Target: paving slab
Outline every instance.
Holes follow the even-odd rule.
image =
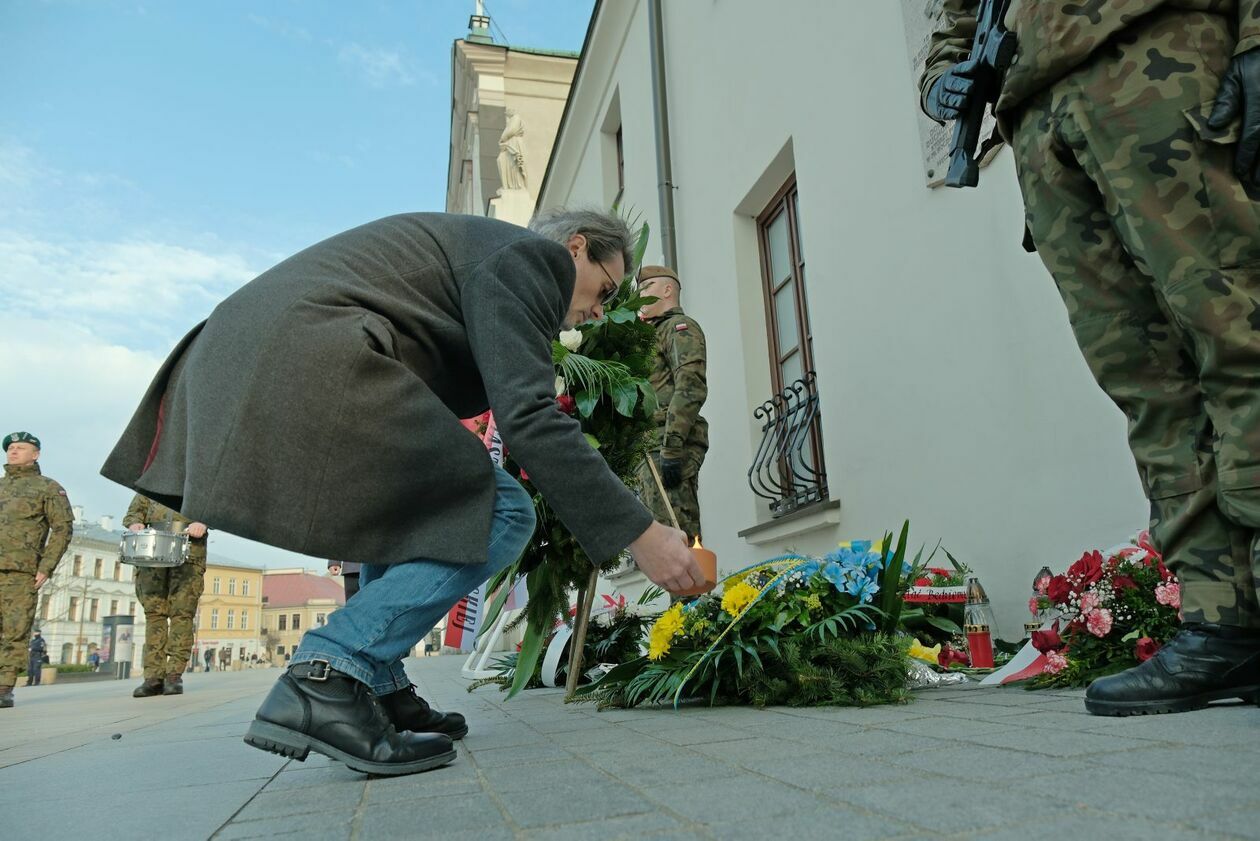
[[[1110,720],[1085,714],[1081,693],[965,687],[918,693],[910,704],[863,709],[702,707],[597,711],[592,705],[565,705],[561,690],[529,691],[510,701],[492,686],[467,693],[458,656],[409,660],[408,671],[434,706],[464,711],[472,727],[452,766],[406,777],[367,777],[314,753],[301,763],[251,749],[240,738],[279,670],[188,675],[184,697],[132,699],[133,680],[18,689],[16,709],[0,712],[0,801],[5,838],[131,839],[152,835],[152,799],[179,819],[162,824],[163,839],[443,839],[447,841],[610,839],[946,839],[1056,837],[1168,839],[1257,838],[1260,825],[1260,796],[1249,771],[1260,766],[1260,708],[1230,704],[1187,715]],[[19,808],[48,798],[49,785],[76,793],[53,809]]]

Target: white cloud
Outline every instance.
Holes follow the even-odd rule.
[[[370,86],[380,88],[393,84],[407,86],[415,83],[416,78],[399,51],[378,47],[368,47],[352,42],[341,47],[338,52],[338,59],[342,64],[355,69]]]

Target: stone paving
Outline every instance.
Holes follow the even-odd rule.
[[[310,839],[444,838],[449,839],[876,839],[979,838],[1260,839],[1260,708],[1232,705],[1184,715],[1118,719],[1088,717],[1076,692],[1031,693],[1018,689],[957,688],[918,693],[914,702],[900,707],[787,709],[703,708],[598,712],[589,705],[565,705],[558,690],[536,690],[508,702],[494,687],[467,694],[459,657],[409,661],[412,676],[434,703],[466,712],[472,729],[453,766],[409,777],[369,778],[313,754],[302,764],[246,747],[240,737],[278,670],[188,675],[184,697],[131,699],[134,681],[18,688],[16,708],[0,714],[0,838],[243,839],[297,834]]]

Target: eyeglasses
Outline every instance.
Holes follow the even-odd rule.
[[[610,286],[601,300],[601,307],[607,308],[614,302],[620,289],[620,285],[615,281],[602,264],[597,262],[596,265],[598,265],[608,279]]]

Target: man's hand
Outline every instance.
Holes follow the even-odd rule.
[[[955,65],[945,72],[933,85],[928,94],[925,104],[925,112],[932,118],[940,122],[956,120],[967,111],[970,97],[975,84],[975,75],[978,65],[977,61],[967,60]]]
[[[129,526],[128,529],[133,532],[137,532],[142,531],[145,527],[145,525],[141,523],[136,523]]]
[[[194,522],[189,524],[186,530],[187,534],[192,538],[199,539],[205,536],[207,532],[207,526],[200,522]]]
[[[341,565],[337,564],[338,565],[331,565],[328,567],[328,571],[331,576],[337,576],[341,575],[342,569]]]
[[[1260,47],[1235,56],[1222,79],[1208,123],[1212,130],[1223,130],[1233,119],[1241,117],[1241,133],[1235,155],[1234,172],[1248,192],[1260,191],[1260,170],[1257,159],[1260,152]]]
[[[48,576],[41,572],[37,572],[34,579],[34,585],[36,590],[40,589],[48,580]]]
[[[628,548],[641,571],[654,583],[673,593],[699,586],[704,583],[704,578],[688,546],[685,533],[654,521]]]
[[[683,460],[680,458],[670,458],[662,457],[661,462],[661,469],[662,483],[666,489],[673,489],[678,487],[682,484],[683,478]]]

